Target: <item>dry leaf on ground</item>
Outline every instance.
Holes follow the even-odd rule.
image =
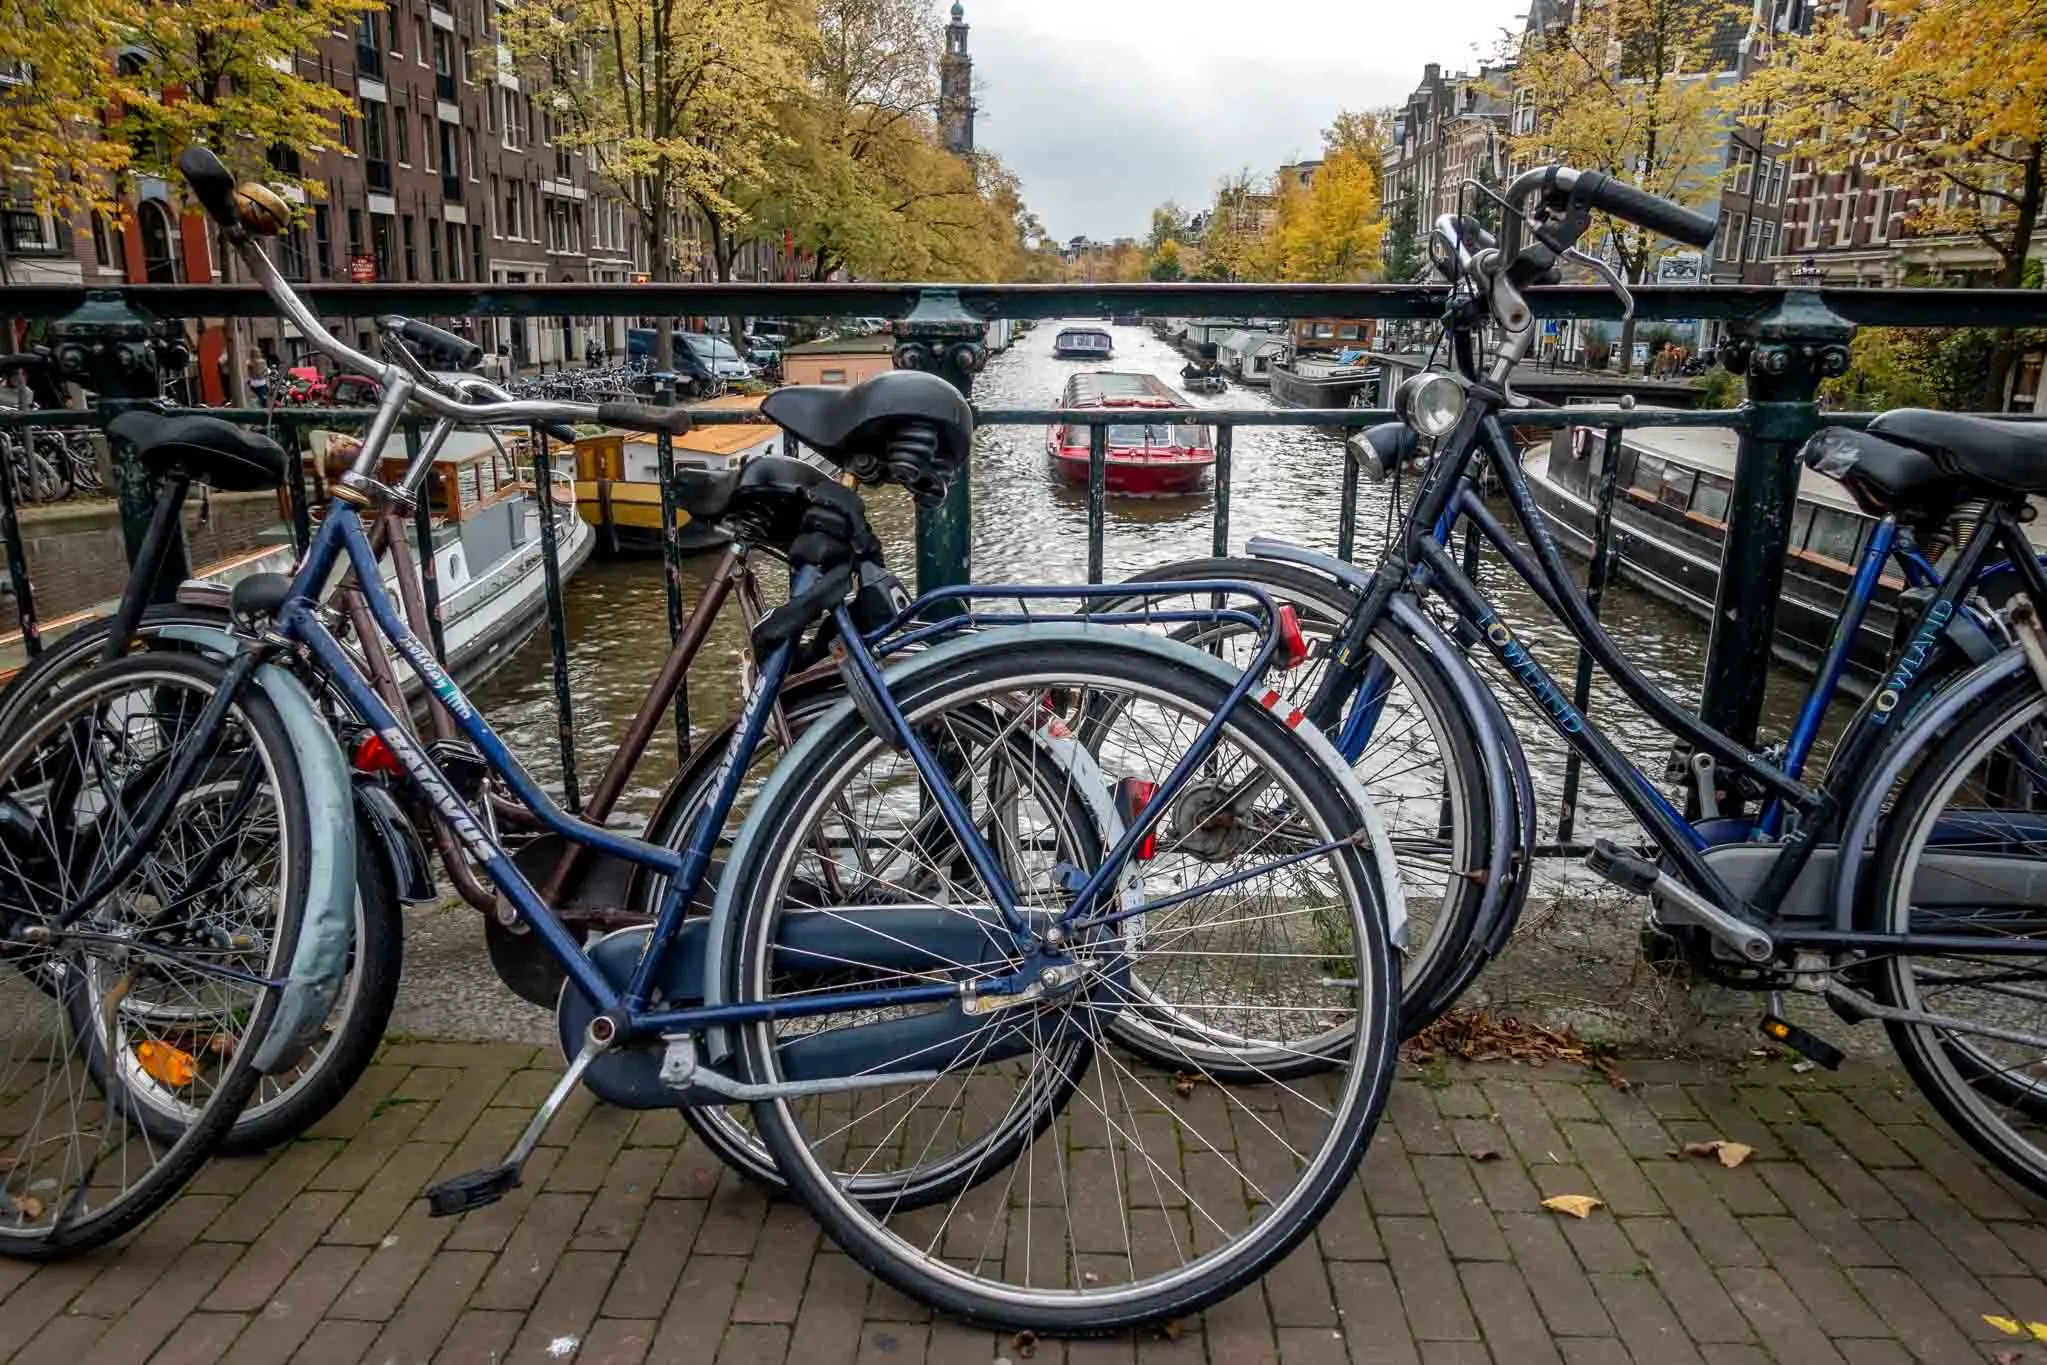
[[[1466,1061],[1509,1061],[1537,1067],[1554,1060],[1578,1064],[1600,1073],[1615,1090],[1626,1091],[1631,1085],[1619,1072],[1612,1061],[1568,1028],[1554,1029],[1482,1010],[1451,1010],[1403,1044],[1402,1051],[1407,1060],[1421,1065],[1439,1052]]]
[[[1544,1208],[1581,1219],[1587,1218],[1595,1210],[1604,1206],[1601,1200],[1593,1196],[1577,1194],[1567,1194],[1549,1197],[1541,1202]]]
[[[1686,1143],[1683,1149],[1687,1156],[1717,1158],[1722,1166],[1731,1169],[1739,1166],[1753,1154],[1753,1148],[1745,1144],[1724,1139]]]

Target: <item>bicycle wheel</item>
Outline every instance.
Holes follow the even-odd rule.
[[[1257,766],[1327,849],[1257,875],[1290,891],[1294,949],[1323,963],[1320,988],[1305,997],[1293,972],[1275,994],[1261,954],[1236,955],[1212,935],[1204,951],[1237,966],[1236,998],[1215,998],[1216,974],[1203,974],[1200,1000],[1166,1002],[1204,1027],[1278,1040],[1348,1027],[1348,1044],[1323,1071],[1298,1083],[1209,1085],[1191,1056],[1175,1072],[1125,1060],[1101,1044],[1117,1012],[1154,1005],[1178,975],[1163,964],[1184,949],[1179,901],[1073,934],[1074,974],[1042,996],[979,1017],[964,1010],[973,982],[1037,967],[988,908],[987,892],[972,870],[948,863],[927,905],[977,917],[985,932],[983,960],[916,977],[875,971],[868,986],[945,980],[962,993],[952,1004],[872,1010],[813,1022],[762,1023],[737,1030],[749,1080],[775,1085],[819,1065],[818,1050],[866,1075],[936,1070],[936,1079],[888,1088],[889,1129],[854,1132],[808,1099],[760,1102],[754,1117],[782,1172],[833,1238],[871,1272],[908,1295],[973,1322],[1061,1334],[1111,1333],[1187,1315],[1251,1283],[1305,1236],[1351,1175],[1379,1116],[1393,1068],[1397,1002],[1386,923],[1369,859],[1344,839],[1360,822],[1314,750],[1261,706],[1222,707],[1228,690],[1202,655],[1170,646],[1024,630],[994,635],[904,684],[894,698],[920,736],[941,736],[960,713],[1003,714],[1010,724],[1057,735],[1070,699],[1107,691],[1175,716],[1189,739],[1215,718],[1218,766]],[[810,988],[778,959],[793,890],[817,875],[815,847],[845,845],[865,856],[866,876],[892,884],[905,880],[931,796],[907,762],[853,712],[814,724],[756,808],[733,855],[734,995],[741,1002],[783,1001]],[[855,1199],[835,1173],[847,1145],[972,1143],[978,1116],[1017,1107],[1067,1062],[1076,1039],[1094,1054],[1089,1077],[1072,1076],[1073,1101],[1014,1155],[1004,1179],[982,1181],[943,1205],[914,1210]],[[1017,894],[1032,909],[1062,906],[1072,871],[1052,866]],[[1148,955],[1160,963],[1140,1001],[1125,982]],[[1146,903],[1140,884],[1116,902],[1133,911]],[[891,824],[902,832],[877,847],[865,841]],[[858,838],[848,838],[847,810],[859,813]]]
[[[1372,669],[1346,711],[1372,707],[1373,720],[1358,733],[1350,763],[1368,792],[1395,851],[1408,920],[1406,944],[1400,949],[1403,1037],[1418,1031],[1444,1009],[1456,993],[1450,988],[1471,945],[1484,904],[1489,814],[1479,741],[1433,657],[1404,632],[1386,628],[1368,638]],[[1227,580],[1256,584],[1278,603],[1293,606],[1309,653],[1304,664],[1273,676],[1272,683],[1286,704],[1305,705],[1320,683],[1355,596],[1335,581],[1285,565],[1254,559],[1224,558],[1173,563],[1138,575],[1132,582]],[[1241,667],[1250,664],[1257,633],[1233,622],[1182,625],[1173,635]],[[1119,1020],[1117,1039],[1141,1051],[1150,1045],[1138,1030]],[[1091,747],[1109,733],[1104,716],[1086,736]]]
[[[1897,951],[1872,964],[1870,987],[1881,1004],[1937,1017],[1923,1021],[1885,1021],[1906,1070],[1937,1110],[1978,1150],[2015,1178],[2047,1196],[2047,904],[2038,891],[2047,875],[2047,696],[2028,672],[1994,692],[1934,744],[1902,789],[1880,834],[1873,875],[1875,928],[1883,932],[1931,934],[1983,941],[1986,950]],[[2017,953],[1989,951],[1998,942],[2021,945]]]
[[[264,1077],[220,1149],[233,1156],[265,1150],[302,1134],[334,1107],[366,1070],[380,1044],[395,1002],[403,959],[402,909],[390,870],[365,828],[358,828],[357,913],[347,976],[327,1025],[292,1068]],[[0,743],[64,689],[98,665],[111,622],[105,619],[84,624],[56,641],[16,677],[0,699]],[[177,604],[148,607],[137,627],[136,650],[187,653],[195,648],[187,641],[166,635],[170,629],[226,629],[226,613]],[[159,1114],[149,1111],[161,1139],[186,1120],[179,1106]]]
[[[49,701],[0,752],[0,954],[14,970],[0,987],[9,996],[0,1027],[0,1254],[41,1260],[80,1252],[121,1237],[167,1202],[220,1143],[259,1082],[250,1060],[276,1012],[280,981],[295,949],[305,908],[311,831],[296,754],[269,699],[251,689],[236,699],[212,751],[243,773],[233,828],[217,828],[206,800],[176,802],[161,837],[108,894],[82,907],[77,898],[126,849],[146,805],[172,795],[135,777],[168,768],[196,738],[191,723],[221,685],[222,668],[209,660],[156,655],[123,660],[95,671]],[[175,1107],[189,1118],[160,1136],[149,1119]],[[267,900],[261,914],[248,902],[223,915],[224,902]],[[264,876],[244,879],[238,870],[261,865]]]
[[[1038,832],[1070,863],[1087,866],[1105,853],[1104,834],[1095,813],[1071,787],[1057,751],[988,715],[961,715],[952,732],[954,768],[962,774],[1001,775],[982,794],[998,825],[1019,830],[1025,823],[1013,806],[1026,803],[1042,810],[1050,822]],[[842,1181],[863,1201],[919,1206],[952,1198],[965,1183],[1002,1168],[1006,1161],[993,1153],[1022,1143],[1030,1129],[1042,1126],[1071,1093],[1070,1083],[1049,1086],[989,1129],[977,1147],[883,1168],[868,1152],[860,1169],[841,1172]],[[758,1134],[750,1105],[684,1107],[684,1120],[720,1159],[750,1181],[778,1194],[789,1187]],[[645,836],[669,847],[682,848],[708,803],[722,763],[701,762],[684,771],[682,792],[665,807]],[[784,709],[790,728],[799,733],[841,698],[838,689],[808,689]],[[734,834],[753,795],[783,755],[781,747],[766,739],[754,757],[741,802],[727,822]],[[804,887],[804,905],[822,910],[862,890],[835,872]],[[997,855],[1013,878],[1027,878],[1042,852],[1012,839],[996,842]],[[652,917],[668,879],[649,877],[639,886],[636,904]],[[913,900],[927,888],[914,874],[887,894]],[[706,907],[713,899],[722,867],[715,862],[697,901]],[[1077,1075],[1087,1063],[1078,1055],[1053,1076]],[[944,838],[943,826],[926,812],[927,839]],[[820,868],[830,864],[829,852],[821,849]],[[856,1106],[857,1097],[839,1103]]]

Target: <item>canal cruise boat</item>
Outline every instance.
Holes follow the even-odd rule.
[[[1152,374],[1091,370],[1070,377],[1060,405],[1065,410],[1110,410],[1122,418],[1106,425],[1105,488],[1111,494],[1140,497],[1189,493],[1200,489],[1217,459],[1210,427],[1148,418],[1147,412],[1184,407],[1176,393]],[[1046,446],[1053,471],[1065,482],[1086,489],[1090,475],[1090,425],[1076,422],[1049,427]]]
[[[1059,331],[1054,337],[1053,350],[1055,358],[1094,360],[1107,360],[1113,358],[1113,345],[1110,333],[1104,329],[1093,327],[1068,327]]]
[[[1738,446],[1735,432],[1709,428],[1643,428],[1624,431],[1619,448],[1611,539],[1617,573],[1635,585],[1700,619],[1710,620],[1717,589]],[[1876,524],[1840,483],[1802,465],[1773,643],[1776,655],[1809,672],[1816,667],[1845,608],[1854,572]],[[1561,546],[1584,557],[1590,555],[1606,440],[1603,428],[1577,426],[1552,433],[1547,442],[1524,451],[1523,466],[1534,500],[1548,518]],[[1850,682],[1864,685],[1882,668],[1892,648],[1897,594],[1905,585],[1900,574],[1885,571],[1851,652]],[[2038,519],[2027,530],[2038,547],[2043,540]]]

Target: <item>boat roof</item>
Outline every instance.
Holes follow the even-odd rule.
[[[1732,480],[1739,448],[1739,434],[1724,427],[1648,427],[1623,430],[1623,444],[1639,452]],[[1866,516],[1837,481],[1801,466],[1798,491],[1800,499]],[[1638,404],[1631,411],[1676,411]],[[1624,411],[1613,404],[1572,405]]]
[[[776,438],[780,431],[773,423],[744,422],[730,424],[698,425],[682,436],[672,438],[673,449],[720,455],[739,454]],[[744,412],[758,414],[764,395],[726,395],[705,402],[692,404],[692,409],[728,412]],[[652,444],[659,439],[654,433],[635,432],[627,435],[626,444]]]
[[[1060,336],[1081,333],[1108,335],[1108,326],[1100,324],[1091,325],[1085,324],[1063,326],[1058,334]]]
[[[1179,396],[1154,375],[1141,372],[1107,371],[1084,371],[1072,376],[1068,381],[1061,406],[1071,408],[1104,407],[1176,407],[1182,405]]]
[[[1243,351],[1254,345],[1263,345],[1273,349],[1282,349],[1289,343],[1284,336],[1260,330],[1238,330],[1230,333],[1221,339],[1219,344],[1234,350]]]

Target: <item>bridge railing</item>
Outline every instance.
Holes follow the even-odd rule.
[[[1644,287],[1635,294],[1637,323],[1713,320],[1722,323],[1748,390],[1739,409],[1685,413],[1608,407],[1517,412],[1517,427],[1591,426],[1605,432],[1607,473],[1599,489],[1591,589],[1595,597],[1609,576],[1615,458],[1623,431],[1650,426],[1713,426],[1735,431],[1739,441],[1699,705],[1703,720],[1751,742],[1760,722],[1779,597],[1795,522],[1800,446],[1822,423],[1866,421],[1867,414],[1822,413],[1819,384],[1846,368],[1849,342],[1857,326],[2025,328],[2047,326],[2047,290],[1818,290],[1747,287]],[[300,291],[323,318],[365,320],[389,313],[442,320],[773,316],[792,319],[883,318],[893,324],[895,365],[937,372],[971,397],[989,322],[1110,316],[1431,320],[1440,315],[1443,291],[1431,286],[1150,284],[1146,285],[398,285],[310,284]],[[0,413],[0,431],[28,426],[100,425],[128,406],[161,401],[160,342],[179,321],[274,317],[268,298],[251,286],[152,285],[103,290],[38,284],[9,288],[3,312],[38,324],[69,377],[95,397],[89,412]],[[1218,555],[1231,545],[1232,448],[1239,427],[1307,424],[1356,430],[1391,417],[1383,410],[1201,408],[1189,416],[1215,429],[1217,446],[1211,540]],[[920,588],[965,582],[972,576],[973,479],[970,467],[941,506],[918,514],[916,570]],[[10,479],[0,476],[0,535],[27,651],[36,649],[34,585],[21,551]],[[208,410],[278,432],[303,448],[307,431],[364,424],[364,409]],[[133,555],[155,493],[132,451],[116,441],[110,453],[125,542]],[[1618,302],[1602,288],[1556,287],[1529,291],[1531,306],[1541,318],[1619,320]],[[566,787],[575,796],[572,709],[558,590],[548,601]],[[1116,417],[1037,407],[978,410],[982,425],[1105,424]],[[669,625],[676,632],[683,621],[683,579],[672,486],[664,480]],[[1107,512],[1099,458],[1088,491],[1088,578],[1101,580]],[[1358,489],[1356,465],[1343,462],[1339,553],[1357,554]],[[1579,774],[1574,758],[1564,764],[1556,847],[1570,848]],[[310,522],[301,462],[294,462],[289,519],[301,542]],[[1576,680],[1580,709],[1590,701],[1591,660],[1580,652]],[[704,425],[747,420],[745,414],[705,409]],[[543,476],[552,454],[537,432],[533,443]],[[688,734],[686,692],[676,713],[684,745]],[[668,437],[661,437],[662,468],[674,468]]]

